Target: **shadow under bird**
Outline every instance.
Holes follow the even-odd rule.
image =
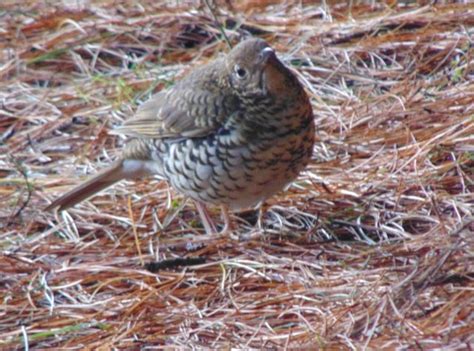
[[[195,200],[203,224],[207,232],[214,232],[215,228],[206,210],[205,204],[221,205],[225,224],[223,232],[229,230],[230,221],[229,210],[238,210],[256,206],[290,184],[307,165],[312,156],[315,128],[312,108],[307,95],[296,77],[277,57],[274,51],[263,39],[251,38],[240,43],[225,56],[195,69],[172,87],[153,96],[139,108],[134,116],[112,132],[130,137],[120,159],[104,170],[52,202],[47,208],[64,210],[123,179],[131,179],[155,175],[167,180],[175,190]]]

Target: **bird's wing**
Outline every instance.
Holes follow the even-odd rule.
[[[225,121],[232,113],[235,108],[235,102],[234,98],[221,89],[218,84],[217,70],[212,67],[199,69],[166,91],[157,94],[141,105],[135,115],[121,126],[113,130],[112,133],[138,137],[156,138],[201,137],[208,135],[218,130]]]

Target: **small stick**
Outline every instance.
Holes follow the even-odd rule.
[[[210,5],[208,0],[204,0],[205,3],[212,15],[214,19],[216,25],[219,29],[224,38],[225,41],[230,49],[232,49],[232,46],[230,41],[226,34],[224,29],[222,25],[220,23],[218,19],[211,6]]]

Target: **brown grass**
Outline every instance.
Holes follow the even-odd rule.
[[[368,2],[329,2],[327,6],[314,6],[308,1],[287,1],[283,6],[274,1],[220,2],[215,11],[232,43],[251,33],[267,39],[304,82],[312,99],[318,131],[313,163],[289,190],[270,200],[262,231],[255,226],[255,214],[235,214],[242,240],[204,235],[195,208],[157,179],[124,182],[60,215],[41,211],[56,196],[113,160],[124,141],[107,133],[133,113],[138,104],[197,66],[228,50],[208,9],[202,4],[150,1],[103,1],[37,2],[2,2],[0,9],[0,201],[0,248],[0,348],[138,349],[146,346],[180,348],[349,348],[468,349],[474,346],[474,49],[474,5],[440,2],[432,5]],[[142,264],[176,258],[203,258],[194,265],[163,268],[152,274]]]

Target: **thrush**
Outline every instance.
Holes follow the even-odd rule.
[[[229,210],[238,210],[256,206],[289,185],[307,165],[312,155],[315,128],[312,108],[308,97],[298,79],[277,57],[273,49],[263,39],[251,38],[235,46],[227,55],[195,69],[172,87],[153,96],[139,108],[134,116],[112,132],[129,137],[120,159],[109,167],[52,202],[46,209],[66,209],[121,180],[156,175],[168,181],[175,190],[195,200],[206,231],[215,231],[206,212],[206,205],[220,205],[224,214],[225,230],[229,228]]]

